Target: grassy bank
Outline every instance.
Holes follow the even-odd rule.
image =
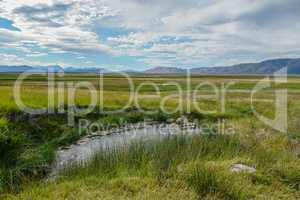
[[[20,112],[13,113],[11,112],[2,113],[3,116],[0,119],[0,154],[1,158],[0,171],[0,192],[20,192],[24,185],[37,181],[43,178],[48,174],[55,156],[55,151],[60,147],[72,144],[82,137],[87,133],[79,132],[78,121],[81,118],[95,122],[100,126],[106,129],[120,126],[127,123],[136,123],[149,119],[159,121],[163,121],[167,119],[167,117],[161,113],[150,115],[145,115],[141,113],[128,111],[123,113],[113,114],[90,113],[89,115],[78,117],[76,119],[76,125],[70,128],[67,124],[67,117],[64,115],[50,115],[30,116]]]
[[[236,135],[231,136],[219,135],[199,135],[191,138],[179,137],[167,138],[160,142],[139,142],[117,149],[110,149],[104,152],[99,152],[92,161],[66,169],[62,174],[62,178],[54,183],[48,183],[43,186],[34,184],[18,196],[7,197],[7,199],[83,199],[89,198],[94,199],[183,199],[294,199],[300,199],[300,174],[299,161],[290,142],[285,136],[279,135],[272,138],[274,143],[272,148],[265,146],[265,140],[258,142],[254,135],[245,140],[244,136]],[[240,163],[256,167],[257,172],[253,174],[245,173],[236,174],[230,171],[231,165]],[[286,146],[285,150],[277,149],[282,145]]]

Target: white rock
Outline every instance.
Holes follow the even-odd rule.
[[[188,123],[188,119],[185,117],[180,117],[182,118],[178,118],[176,121],[177,124],[184,124]]]
[[[169,120],[168,118],[166,122],[170,124],[175,122],[175,119],[171,118],[169,118]]]
[[[231,167],[231,172],[240,173],[244,173],[242,172],[249,173],[255,173],[256,171],[256,169],[252,167],[247,166],[242,164],[236,164]]]

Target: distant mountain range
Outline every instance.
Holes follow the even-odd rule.
[[[289,74],[300,74],[300,59],[275,59],[271,60],[267,60],[259,63],[247,63],[230,66],[224,67],[208,67],[194,68],[190,69],[191,74],[210,74],[214,75],[214,74],[218,75],[242,74],[246,75],[249,74],[272,74],[277,71],[285,67],[287,67]],[[145,71],[145,73],[152,74],[176,74],[185,73],[188,71],[185,69],[173,67],[156,67]]]
[[[184,69],[173,67],[157,67],[144,71],[144,73],[151,74],[171,74],[186,73],[186,70]]]
[[[210,74],[215,75],[235,75],[242,74],[240,75],[268,74],[272,74],[277,71],[285,67],[288,69],[288,74],[300,74],[300,59],[274,59],[272,60],[268,60],[258,63],[248,63],[240,64],[224,67],[208,67],[194,68],[190,69],[191,74],[202,74],[206,75]],[[90,67],[81,68],[71,67],[63,68],[59,66],[30,66],[23,65],[19,66],[0,66],[0,73],[16,73],[29,72],[29,71],[37,73],[44,72],[59,72],[63,71],[67,73],[110,73],[110,71],[104,68]],[[182,68],[172,67],[157,67],[141,72],[130,71],[129,73],[157,74],[183,74],[187,72],[187,70]]]

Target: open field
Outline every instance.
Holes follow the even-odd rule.
[[[41,115],[30,117],[21,112],[15,102],[13,86],[18,75],[10,74],[1,74],[0,79],[0,151],[1,158],[0,171],[0,199],[172,199],[300,199],[300,77],[288,77],[288,83],[274,84],[256,93],[251,105],[251,93],[259,81],[266,77],[252,76],[193,76],[189,81],[183,76],[154,76],[136,75],[132,77],[132,91],[126,78],[115,75],[107,75],[102,78],[89,74],[68,74],[63,77],[55,77],[54,94],[54,107],[58,108],[62,106],[66,109],[64,114]],[[119,124],[121,119],[131,123],[143,121],[145,117],[164,122],[169,118],[175,118],[185,114],[190,120],[196,120],[202,123],[215,124],[220,120],[225,120],[227,125],[233,126],[235,135],[221,135],[216,132],[191,138],[171,138],[155,143],[136,143],[120,149],[111,149],[106,152],[99,152],[92,161],[82,166],[75,166],[65,171],[59,180],[45,183],[45,178],[54,159],[54,153],[59,147],[71,144],[80,138],[77,128],[67,126],[69,96],[72,92],[70,84],[75,84],[82,81],[88,82],[93,86],[92,90],[82,87],[77,89],[74,94],[76,106],[85,107],[91,102],[91,91],[97,96],[96,111],[84,116],[76,116],[76,121],[80,118],[86,118],[104,124]],[[49,84],[46,77],[35,75],[24,80],[21,89],[21,98],[25,105],[35,108],[44,108],[48,106],[48,92]],[[266,125],[254,115],[252,105],[258,113],[271,118],[275,116],[275,91],[279,89],[287,89],[288,93],[287,111],[288,117],[288,128],[286,133],[279,132]],[[235,174],[230,172],[230,166],[237,163],[253,166],[258,170],[253,174]],[[122,108],[128,104],[127,108],[122,113],[108,114],[104,112]],[[161,113],[161,101],[168,96],[163,107],[168,113]],[[141,109],[147,111],[160,110],[157,114],[144,114]],[[198,111],[216,111],[212,113],[202,113]],[[223,87],[227,94],[222,96]]]

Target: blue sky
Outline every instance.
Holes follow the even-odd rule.
[[[9,20],[5,18],[1,18],[0,16],[0,28],[7,29],[13,31],[20,31],[20,29],[19,29],[13,25],[13,21]]]
[[[300,0],[294,0],[197,0],[74,0],[0,0],[0,65],[56,65],[78,67],[101,67],[117,70],[142,70],[157,66],[170,66],[186,68],[229,65],[244,62],[254,62],[272,58],[291,57],[291,58],[300,57]]]

